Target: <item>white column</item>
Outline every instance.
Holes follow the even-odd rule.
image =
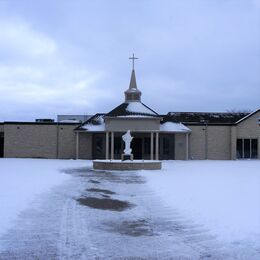
[[[76,132],[76,159],[78,159],[79,155],[79,132]]]
[[[190,159],[189,158],[189,133],[186,133],[186,160]]]
[[[151,134],[150,139],[151,137],[150,144],[150,150],[151,154],[150,155],[150,159],[153,160],[154,146],[154,134],[152,131]]]
[[[110,159],[109,158],[109,132],[106,132],[106,160]]]
[[[155,153],[156,158],[154,159],[159,160],[159,132],[156,132],[156,155]]]
[[[114,132],[111,132],[111,160],[115,159],[114,158]]]

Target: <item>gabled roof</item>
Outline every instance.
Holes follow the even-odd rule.
[[[97,113],[75,129],[74,130],[78,131],[82,130],[84,131],[86,130],[99,132],[97,131],[105,131],[104,116],[106,115],[103,113]]]
[[[164,121],[160,122],[160,132],[172,132],[176,133],[183,132],[187,132],[185,133],[191,132],[191,129],[190,129],[181,123],[174,122],[168,121],[166,121],[162,122]]]
[[[206,112],[170,112],[165,116],[163,117],[163,121],[166,121],[181,122],[184,124],[192,125],[193,124],[201,124],[201,125],[205,124],[226,125],[231,125],[236,123],[236,122],[249,115],[249,113],[228,113]]]
[[[107,117],[135,117],[133,118],[140,117],[159,117],[159,115],[153,110],[144,104],[138,101],[136,102],[122,103],[122,104],[115,108],[107,114],[103,113],[99,113],[95,115],[90,118],[85,122],[75,129],[75,131],[86,131],[86,130],[95,132],[104,131],[105,131],[105,125],[104,118]]]
[[[108,117],[124,117],[122,116],[129,117],[134,116],[139,117],[146,116],[151,117],[155,117],[159,116],[156,112],[141,102],[137,102],[139,101],[135,102],[130,102],[126,103],[126,102],[121,104],[105,115]]]
[[[247,115],[236,122],[236,124],[238,124],[247,119],[253,115],[259,112],[260,110],[260,109],[257,110]],[[259,117],[259,121],[260,123],[260,119]]]

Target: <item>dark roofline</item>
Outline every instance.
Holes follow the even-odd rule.
[[[153,112],[154,112],[156,116],[159,116],[159,114],[155,111],[143,103],[141,102],[144,106]]]
[[[202,112],[186,111],[188,112],[184,111],[174,111],[176,112],[171,111],[169,112],[164,116],[172,116],[169,114],[174,113],[180,113],[178,114],[184,113],[188,114],[190,113],[202,115],[205,114],[203,115],[208,114],[217,114],[221,115],[234,114],[232,115],[246,114],[246,116],[250,115],[250,112]],[[252,113],[258,112],[256,111]]]
[[[168,112],[168,114],[164,116],[164,118],[163,122],[168,121],[176,122],[180,122],[187,125],[204,125],[229,126],[237,124],[235,123],[237,122],[243,118],[245,118],[250,114],[248,113],[240,113],[218,112]]]
[[[239,124],[247,119],[260,111],[260,109],[257,110],[247,115],[241,119],[236,122],[235,121],[235,125]]]
[[[156,119],[161,120],[164,118],[156,115],[155,116],[151,116],[145,115],[146,116],[141,115],[143,116],[133,115],[129,115],[127,116],[106,116],[103,118],[107,119],[111,119],[118,120],[122,119],[127,118],[127,120],[145,120]]]
[[[208,126],[232,126],[236,124],[233,123],[207,123]],[[207,124],[203,123],[199,123],[187,122],[182,122],[182,124],[192,126],[204,126]]]
[[[1,124],[15,125],[17,124],[24,125],[77,125],[81,123],[76,123],[68,122],[70,123],[62,122],[27,122],[11,121],[6,121]]]

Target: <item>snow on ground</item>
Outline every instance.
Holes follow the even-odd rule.
[[[50,190],[53,186],[58,185],[70,178],[70,176],[62,173],[59,170],[66,167],[86,165],[86,162],[78,161],[75,164],[75,161],[63,160],[54,160],[32,159],[0,159],[0,203],[1,207],[0,214],[0,235],[9,229],[14,221],[16,220],[20,212],[29,207],[35,196]]]
[[[91,161],[19,159],[0,159],[0,259],[28,259],[28,256],[40,259],[85,259],[127,257],[149,259],[154,256],[159,259],[204,259],[208,257],[215,259],[259,259],[260,239],[260,175],[259,171],[260,161],[163,161],[163,170],[159,171],[108,172],[92,170]],[[112,203],[127,202],[131,207],[121,211],[104,208],[107,204],[83,205],[90,199],[98,201],[108,200]]]
[[[259,248],[260,242],[260,160],[250,161],[175,161],[163,162],[163,169],[161,172],[155,171],[142,171],[141,174],[146,177],[150,186],[161,198],[164,204],[173,208],[180,210],[187,217],[207,227],[222,241],[229,243],[245,243],[256,244]]]

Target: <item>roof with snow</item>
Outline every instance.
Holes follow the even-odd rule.
[[[116,117],[120,116],[120,117],[124,116],[129,117],[134,116],[139,117],[146,116],[151,117],[155,117],[159,116],[156,112],[141,102],[137,101],[135,102],[130,102],[126,103],[126,102],[121,104],[106,114],[106,116],[111,117]]]
[[[81,125],[76,128],[75,130],[78,131],[82,130],[85,131],[101,132],[105,131],[105,127],[104,118],[105,114],[103,113],[98,113],[90,118],[85,122]]]
[[[162,122],[160,125],[160,132],[191,132],[191,129],[190,129],[181,123],[172,122],[168,121],[169,122]]]
[[[190,125],[193,124],[207,124],[226,125],[230,125],[234,124],[243,118],[249,115],[251,113],[231,113],[203,112],[170,112],[165,116],[163,117],[163,121],[168,121],[179,122]]]

